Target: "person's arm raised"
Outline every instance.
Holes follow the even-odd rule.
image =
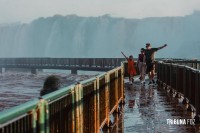
[[[127,59],[129,58],[122,52],[121,52],[123,56]]]
[[[167,46],[167,44],[162,45],[164,46],[158,47],[158,51],[159,50]]]

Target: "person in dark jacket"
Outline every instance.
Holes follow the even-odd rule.
[[[148,73],[149,79],[149,81],[150,79],[149,84],[155,83],[154,79],[155,71],[155,60],[154,56],[155,52],[156,52],[161,49],[167,46],[167,44],[164,44],[163,46],[156,48],[151,48],[151,44],[150,43],[146,43],[145,56],[145,57],[147,68],[146,72]]]

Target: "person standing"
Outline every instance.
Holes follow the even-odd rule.
[[[138,56],[137,65],[140,75],[140,77],[141,85],[145,85],[145,79],[146,69],[145,54],[145,49],[143,48],[141,48],[140,52],[141,52]]]
[[[136,71],[135,67],[134,63],[135,65],[133,58],[132,54],[131,56],[130,54],[129,58],[122,52],[121,52],[128,62],[128,68],[129,80],[129,84],[132,85],[134,80],[133,77],[134,76],[136,75]]]
[[[156,83],[155,82],[154,80],[155,72],[155,60],[154,56],[155,52],[167,46],[167,44],[164,44],[163,46],[156,48],[151,48],[151,44],[150,43],[146,43],[145,55],[145,59],[147,68],[146,72],[148,73],[149,78],[150,82],[149,80],[149,85],[152,84]]]

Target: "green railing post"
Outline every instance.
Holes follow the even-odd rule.
[[[79,133],[83,133],[83,117],[82,119],[83,115],[82,116],[83,112],[83,104],[82,106],[83,102],[83,89],[81,84],[77,84],[75,88],[75,91],[76,95],[75,93],[76,111],[76,119],[75,117],[76,121],[75,119],[76,123],[75,121],[76,125],[75,123],[76,127],[76,132]]]
[[[106,116],[107,122],[106,120],[106,124],[109,128],[110,122],[110,113],[109,115],[110,110],[110,106],[109,95],[110,84],[110,80],[109,76],[110,78],[110,73],[106,73],[105,80],[106,88],[105,86],[106,91],[105,89],[105,96],[106,108],[105,112],[106,110]]]
[[[125,98],[124,85],[124,66],[122,62],[121,67],[121,92],[122,102],[125,103]]]
[[[44,99],[40,99],[38,106],[39,112],[38,117],[39,115],[38,121],[39,119],[39,133],[45,133],[45,100]]]
[[[99,126],[100,128],[100,100],[99,87],[99,77],[96,77],[96,121],[97,119],[96,124],[97,129],[96,127],[97,130],[95,131],[99,132],[100,131]]]
[[[118,84],[118,69],[116,69],[115,72],[115,79],[114,80],[115,86],[114,90],[115,89],[114,93],[115,91],[115,102],[116,110],[114,111],[119,112],[118,107],[119,102],[118,95],[119,91]],[[112,82],[113,82],[113,81],[112,80]]]
[[[36,125],[37,117],[37,113],[35,109],[34,108],[31,112],[32,116],[31,114],[31,119],[32,131],[33,133],[37,133],[37,123]]]
[[[71,109],[72,107],[72,113],[71,114],[72,116],[71,117],[71,121],[69,121],[70,119],[69,120],[68,118],[68,123],[72,123],[71,124],[69,128],[72,130],[68,132],[73,133],[75,133],[75,90],[73,87],[71,90],[72,99],[72,103],[70,104],[72,104]]]
[[[197,116],[200,112],[199,108],[200,110],[200,99],[199,101],[200,97],[200,88],[199,90],[200,86],[200,72],[196,72],[195,75],[195,105],[194,103],[196,110],[196,114]]]
[[[93,123],[92,125],[95,127],[93,128],[95,133],[96,133],[98,128],[97,127],[97,91],[96,93],[97,87],[97,80],[95,80],[94,83],[93,89],[94,93],[92,94],[94,94],[94,98],[91,100],[93,100],[92,103],[93,104],[95,105],[91,105],[94,107],[92,112],[94,117],[93,119],[92,117]]]
[[[78,132],[76,133],[80,132],[80,128],[81,130],[79,123],[80,125],[80,121],[79,108],[79,103],[80,105],[79,101],[80,103],[79,98],[79,91],[78,90],[79,88],[78,83],[75,87],[75,106],[76,104],[75,109],[75,132]]]
[[[45,108],[44,106],[45,112],[45,126],[46,132],[44,133],[49,133],[50,132],[49,121],[49,105],[47,101],[44,101]]]
[[[81,128],[80,133],[83,133],[83,127],[84,129],[83,124],[83,89],[82,84],[79,84],[79,96],[80,106],[79,104],[80,108],[79,110],[80,114],[80,126]]]

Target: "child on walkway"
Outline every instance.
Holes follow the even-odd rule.
[[[128,68],[129,80],[129,84],[132,85],[132,84],[134,80],[133,81],[133,76],[137,75],[136,74],[136,70],[134,64],[133,56],[131,55],[130,54],[129,58],[122,52],[121,52],[126,59],[127,59],[128,63]]]
[[[140,76],[140,80],[142,85],[145,85],[145,81],[146,69],[145,54],[144,50],[145,52],[145,49],[143,48],[141,48],[141,53],[138,55],[137,66],[139,70]]]

